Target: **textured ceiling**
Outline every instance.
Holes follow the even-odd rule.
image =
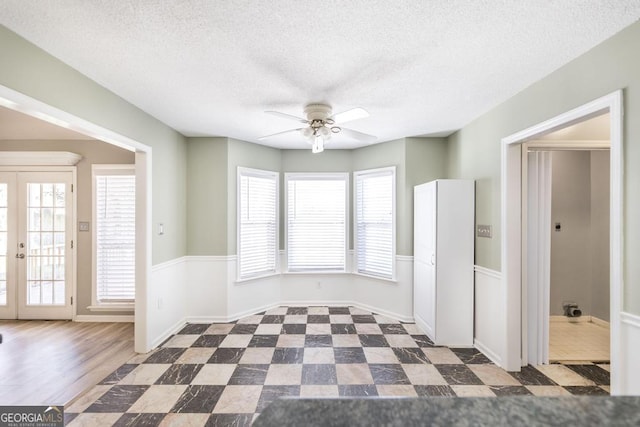
[[[296,127],[296,123],[264,114],[264,110],[275,110],[300,116],[305,103],[324,102],[331,104],[336,112],[360,106],[369,111],[371,117],[350,123],[347,127],[378,136],[378,142],[409,136],[449,134],[640,18],[640,0],[546,0],[524,1],[484,0],[355,0],[351,1],[283,0],[264,1],[218,0],[1,0],[0,23],[187,136],[227,136],[256,143],[258,137]],[[308,148],[302,138],[296,135],[264,142],[282,148]],[[349,148],[361,145],[339,136],[327,148]]]

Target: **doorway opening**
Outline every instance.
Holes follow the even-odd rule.
[[[527,293],[528,273],[533,266],[535,271],[540,271],[528,258],[530,233],[527,233],[527,187],[523,185],[527,180],[527,164],[523,161],[526,143],[556,131],[597,116],[608,113],[610,125],[610,163],[609,240],[610,328],[611,394],[620,394],[625,372],[621,372],[621,359],[622,351],[620,331],[620,317],[622,302],[622,168],[623,163],[622,144],[622,91],[616,91],[544,122],[502,139],[502,277],[506,308],[504,359],[502,365],[506,370],[517,371],[523,366],[529,364],[529,342],[541,342],[541,330],[532,335],[529,329],[529,315],[531,310],[547,318],[550,312],[544,310],[543,302],[549,300],[538,294],[531,302]]]
[[[527,218],[526,233],[527,281],[523,300],[527,305],[526,334],[527,362],[534,365],[572,362],[608,364],[610,359],[609,335],[609,248],[610,114],[603,114],[523,143],[523,191],[527,196],[522,205]]]

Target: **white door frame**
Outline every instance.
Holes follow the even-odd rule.
[[[134,350],[139,353],[146,353],[153,348],[148,332],[150,325],[148,317],[148,282],[151,269],[152,251],[151,235],[152,215],[151,193],[152,174],[151,147],[128,137],[86,120],[16,91],[0,84],[0,105],[13,110],[21,112],[59,126],[64,127],[105,142],[135,152],[136,168],[136,193],[141,196],[136,198],[136,260],[141,260],[136,262],[136,289]]]
[[[611,338],[611,394],[620,394],[622,382],[620,321],[623,285],[622,279],[623,207],[622,179],[623,175],[623,143],[622,139],[623,119],[623,90],[619,90],[546,121],[502,139],[501,144],[501,224],[503,232],[501,244],[502,251],[501,260],[505,298],[506,315],[504,368],[513,371],[519,371],[522,363],[523,337],[523,311],[526,306],[523,296],[524,269],[522,231],[522,143],[541,135],[562,128],[608,111],[610,115],[610,138],[611,142],[610,157],[610,219],[611,223],[610,236],[610,266],[611,320],[610,324]]]

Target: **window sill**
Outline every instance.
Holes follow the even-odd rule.
[[[324,271],[320,270],[314,271],[309,270],[311,271],[290,271],[284,272],[281,274],[286,275],[344,275],[353,274],[347,271]]]
[[[120,312],[123,311],[130,312],[134,312],[135,307],[135,303],[126,304],[128,303],[114,303],[112,304],[108,304],[92,305],[87,307],[88,310],[93,311],[112,311],[110,312],[116,311]]]

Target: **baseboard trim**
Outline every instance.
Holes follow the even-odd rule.
[[[173,326],[169,327],[166,331],[158,336],[152,343],[151,348],[155,349],[167,339],[178,332],[180,330],[186,325],[186,320],[183,318],[176,322]]]
[[[559,315],[553,315],[548,318],[551,323],[593,323],[596,325],[607,328],[610,328],[610,323],[596,317],[587,315],[578,317],[571,317]]]
[[[474,272],[500,280],[502,279],[502,275],[501,272],[484,267],[476,265],[474,265]]]
[[[120,323],[134,323],[134,315],[76,315],[73,321],[78,322],[97,322]]]
[[[621,322],[627,325],[640,329],[640,316],[626,312],[621,312],[620,315]]]
[[[476,339],[474,339],[474,347],[486,356],[493,362],[498,366],[502,366],[502,361],[501,357],[481,342]]]
[[[180,264],[186,261],[188,257],[184,256],[182,257],[176,258],[162,263],[156,264],[151,267],[151,272],[157,272]]]

